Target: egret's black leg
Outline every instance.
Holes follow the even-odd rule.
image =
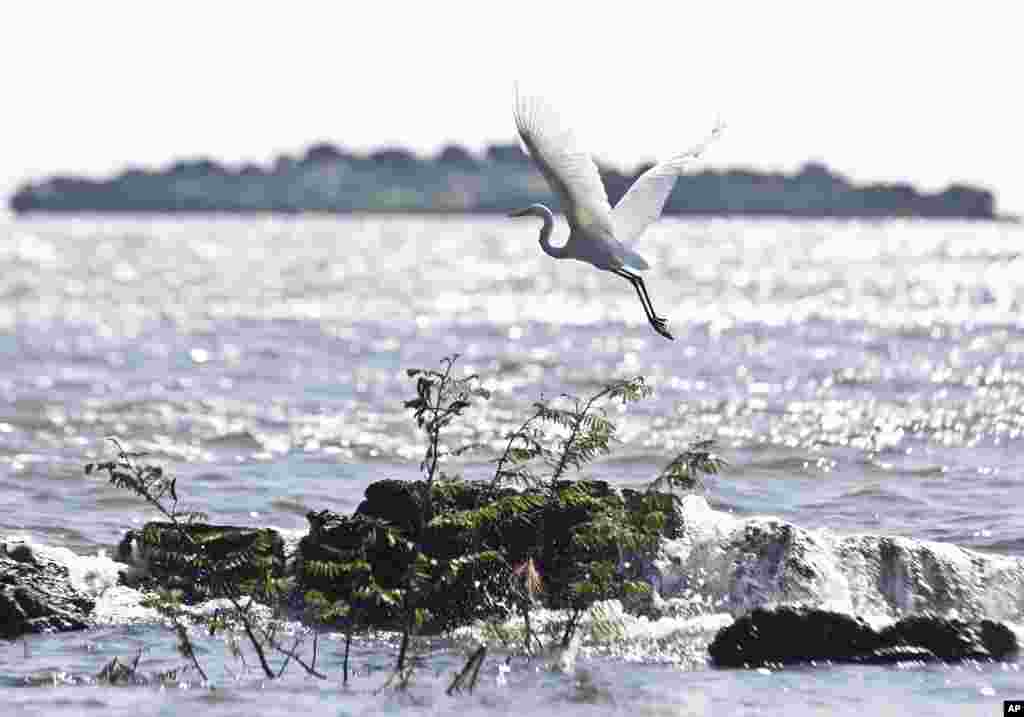
[[[645,312],[647,319],[656,332],[673,341],[674,337],[668,332],[666,320],[655,313],[652,303],[642,278],[621,269],[613,271],[618,275],[628,280],[637,292]]]
[[[663,317],[658,317],[654,309],[652,301],[646,288],[646,286],[642,278],[634,275],[634,285],[636,286],[646,299],[647,304],[650,309],[652,317],[663,325],[667,325],[667,321]]]
[[[617,271],[614,273],[628,280],[636,291],[640,299],[646,316],[651,323],[658,318],[655,314],[649,300],[635,280],[634,276],[624,271]]]
[[[637,277],[630,273],[622,270],[618,270],[613,272],[626,279],[632,285],[641,301],[642,306],[644,310],[645,315],[652,324],[660,320],[655,313],[652,306],[649,298],[638,283]]]
[[[663,317],[659,317],[655,312],[653,305],[642,278],[634,275],[633,278],[633,283],[637,290],[645,299],[650,311],[649,321],[656,332],[670,340],[674,340],[674,337],[669,332],[667,328],[667,321]]]

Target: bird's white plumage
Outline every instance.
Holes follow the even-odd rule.
[[[617,203],[612,213],[616,238],[628,247],[632,247],[648,227],[659,218],[677,179],[689,164],[701,157],[706,149],[721,133],[723,126],[720,122],[704,141],[683,153],[656,165],[645,172],[636,180],[627,192]]]
[[[596,165],[590,156],[580,148],[574,134],[560,123],[558,116],[541,98],[522,94],[516,84],[514,94],[514,117],[518,132],[527,150],[562,203],[570,229],[569,239],[561,247],[550,244],[554,221],[552,210],[541,204],[534,204],[510,215],[514,217],[534,216],[544,220],[538,240],[543,251],[555,259],[577,259],[627,279],[637,292],[649,322],[656,332],[671,340],[666,320],[656,314],[642,278],[636,273],[649,268],[648,262],[633,249],[632,245],[660,215],[677,178],[691,161],[701,155],[708,144],[717,137],[722,129],[720,124],[703,143],[654,167],[642,174],[612,210]]]
[[[514,115],[518,131],[528,151],[553,189],[562,201],[570,224],[621,243],[624,251],[623,259],[637,269],[647,269],[646,262],[631,247],[650,225],[659,218],[677,179],[693,161],[701,157],[706,149],[721,133],[723,126],[720,122],[705,140],[684,152],[654,166],[639,177],[612,210],[596,165],[591,156],[580,148],[574,133],[562,124],[556,112],[541,98],[521,93],[517,84],[514,89]]]
[[[581,149],[573,132],[561,124],[558,116],[550,106],[540,98],[521,94],[516,86],[514,96],[514,116],[518,131],[529,152],[554,191],[559,195],[571,224],[591,228],[610,236],[614,234],[610,204],[596,165],[590,155]]]

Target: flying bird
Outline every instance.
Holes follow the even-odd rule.
[[[673,341],[665,319],[657,315],[639,272],[649,269],[649,264],[633,247],[649,225],[658,219],[678,177],[691,162],[701,156],[709,144],[719,136],[724,127],[720,122],[702,143],[649,169],[640,176],[612,210],[596,165],[590,155],[580,149],[573,133],[561,125],[557,113],[541,98],[521,94],[516,86],[514,96],[514,116],[518,131],[530,155],[553,190],[560,198],[570,229],[569,239],[559,247],[550,242],[554,224],[553,212],[543,204],[533,204],[509,215],[513,217],[534,216],[543,220],[539,240],[542,250],[553,258],[579,260],[626,279],[636,290],[649,322],[656,332]]]

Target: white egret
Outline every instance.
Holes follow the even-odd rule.
[[[533,204],[510,215],[514,217],[535,216],[543,220],[539,241],[544,252],[556,259],[570,258],[585,262],[628,280],[637,292],[649,322],[657,333],[673,341],[665,319],[656,315],[644,282],[638,273],[649,268],[648,262],[633,249],[634,243],[660,215],[677,178],[691,161],[701,156],[706,148],[722,131],[720,122],[702,143],[681,154],[656,165],[641,175],[612,210],[596,165],[590,156],[578,147],[574,134],[560,124],[557,114],[540,98],[521,95],[516,85],[514,96],[514,113],[517,129],[528,151],[551,187],[560,198],[570,229],[569,238],[563,246],[553,246],[550,241],[555,221],[551,210],[542,204]]]

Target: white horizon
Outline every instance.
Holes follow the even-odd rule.
[[[0,135],[0,189],[4,202],[19,184],[61,174],[107,177],[131,166],[153,170],[182,159],[206,157],[228,166],[251,162],[265,166],[280,154],[298,154],[321,140],[358,153],[393,145],[429,158],[450,143],[479,154],[487,146],[515,141],[510,108],[512,83],[516,78],[540,87],[597,159],[624,170],[678,152],[705,135],[720,116],[729,128],[694,171],[731,168],[792,173],[808,162],[820,162],[857,184],[900,181],[930,193],[957,182],[994,191],[999,214],[1024,214],[1024,181],[1013,148],[1024,114],[1015,95],[1014,13],[991,1],[949,11],[924,3],[864,2],[851,9],[796,1],[763,8],[736,2],[696,4],[683,10],[634,1],[626,14],[579,14],[553,3],[518,2],[513,13],[498,18],[472,2],[410,7],[398,2],[344,10],[297,0],[280,13],[247,4],[183,2],[162,13],[120,2],[62,6],[59,13],[29,4],[13,5],[0,36],[0,60],[5,68],[5,129]]]

